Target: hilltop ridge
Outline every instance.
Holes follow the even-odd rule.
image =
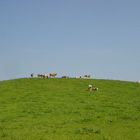
[[[111,139],[112,140],[131,140],[133,139],[138,140],[140,136],[139,132],[140,130],[140,84],[133,82],[113,80],[81,79],[68,79],[56,78],[52,79],[30,78],[22,78],[24,79],[19,79],[4,81],[0,81],[0,139],[5,140],[10,140],[12,139],[17,140],[21,139],[26,140],[40,139],[45,140],[54,140],[81,139],[85,140],[86,139],[107,140]],[[98,87],[100,89],[98,91],[91,94],[87,91],[88,84],[92,84]]]

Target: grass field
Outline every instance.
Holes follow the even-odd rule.
[[[140,140],[140,84],[132,82],[119,81],[107,80],[95,80],[73,79],[28,79],[24,78],[26,79],[21,79],[5,81],[0,81],[0,140]],[[87,90],[88,84],[92,84],[99,88],[99,90],[93,94],[89,94]]]

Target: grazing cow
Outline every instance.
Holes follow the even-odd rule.
[[[90,79],[91,76],[89,75],[84,75],[84,77],[82,78]]]
[[[91,93],[92,90],[92,87],[94,87],[90,84],[89,86],[88,84],[88,89]]]
[[[98,91],[98,88],[94,87],[90,84],[89,86],[88,84],[88,91],[92,92],[93,91]]]
[[[37,77],[40,78],[41,78],[41,74],[37,74]]]
[[[53,77],[53,78],[58,74],[54,73],[49,73],[51,74],[37,74],[37,77],[40,78],[49,78]]]
[[[45,75],[43,74],[38,74],[37,77],[40,78],[45,78]]]
[[[58,74],[56,73],[50,73],[49,76],[53,78],[56,78],[54,77]]]
[[[93,86],[93,91],[98,91],[98,88],[94,87]]]

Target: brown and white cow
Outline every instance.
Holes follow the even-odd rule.
[[[58,73],[50,73],[49,76],[53,78],[55,78],[57,74]]]

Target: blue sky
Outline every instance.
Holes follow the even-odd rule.
[[[140,7],[140,0],[12,0],[0,1],[0,2],[0,80],[17,78],[30,76],[31,73],[44,73],[57,72],[58,76],[65,75],[73,76],[89,74],[96,78],[130,80],[140,80]]]

